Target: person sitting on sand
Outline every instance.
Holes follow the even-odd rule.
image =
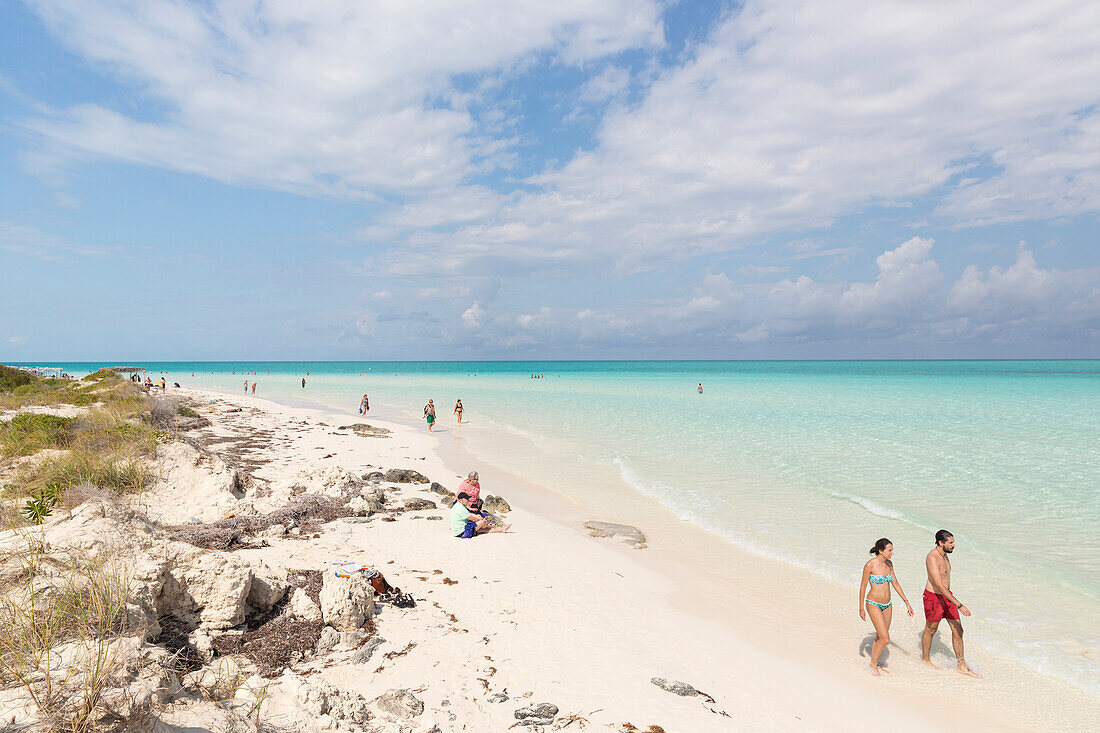
[[[951,563],[948,556],[953,552],[955,545],[954,537],[949,531],[942,529],[936,532],[935,537],[936,546],[926,555],[927,584],[923,596],[926,624],[922,637],[922,658],[925,663],[935,667],[930,658],[930,651],[932,640],[942,619],[947,619],[952,633],[952,644],[957,660],[957,669],[959,673],[976,677],[980,676],[969,668],[964,657],[963,631],[960,615],[971,616],[970,610],[953,595],[950,589]]]
[[[465,493],[471,497],[471,508],[476,512],[480,513],[482,503],[480,499],[480,488],[478,471],[471,471],[463,482],[458,486],[458,493]]]
[[[491,533],[504,533],[510,528],[510,524],[503,527],[491,527],[487,519],[470,511],[471,498],[466,492],[460,492],[451,508],[450,517],[450,526],[453,536],[460,538],[473,538],[476,534]]]
[[[868,612],[875,630],[875,639],[872,645],[870,667],[871,672],[875,677],[888,670],[879,666],[879,658],[883,650],[890,642],[889,632],[892,616],[891,585],[895,588],[904,601],[908,615],[912,617],[914,612],[901,587],[895,573],[894,566],[891,560],[894,550],[892,543],[888,538],[880,538],[870,550],[873,557],[864,566],[859,595],[860,601],[859,616],[866,621]],[[867,593],[868,582],[872,586]]]

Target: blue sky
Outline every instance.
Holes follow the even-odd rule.
[[[1100,357],[1100,5],[1088,2],[875,2],[764,0],[742,3],[581,0],[443,3],[30,1],[0,7],[0,360],[125,359],[794,358]]]

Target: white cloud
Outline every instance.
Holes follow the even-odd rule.
[[[189,172],[232,183],[263,186],[304,193],[369,199],[452,190],[476,170],[493,167],[508,142],[481,133],[470,94],[455,87],[454,76],[497,74],[538,54],[570,64],[583,64],[629,48],[661,44],[663,35],[656,3],[624,0],[583,0],[444,3],[303,3],[287,0],[258,3],[236,0],[214,4],[85,2],[63,4],[34,0],[30,4],[66,45],[154,100],[156,113],[139,118],[92,103],[27,122],[46,142],[32,158],[37,166],[54,167],[59,158],[104,158]]]
[[[485,314],[484,310],[476,300],[471,306],[464,311],[461,318],[463,323],[470,328],[478,328],[481,324],[481,320]]]
[[[995,266],[984,272],[975,265],[967,266],[949,293],[948,304],[965,325],[1018,323],[1045,324],[1064,331],[1080,327],[1082,337],[1100,327],[1100,268],[1063,271],[1039,267],[1032,252],[1022,243],[1017,250],[1016,261],[1006,268]]]
[[[956,225],[1052,217],[1100,211],[1100,5],[1083,0],[1048,3],[994,0],[973,3],[834,0],[750,0],[738,11],[726,15],[687,61],[658,75],[637,105],[612,107],[599,128],[595,146],[527,181],[538,188],[522,196],[496,199],[496,209],[474,223],[457,220],[458,236],[443,238],[451,254],[488,243],[540,269],[540,253],[549,247],[582,266],[602,257],[618,261],[620,274],[653,266],[654,261],[743,246],[765,233],[829,227],[837,218],[871,208],[904,206],[932,194],[942,201],[933,218],[941,224]],[[794,257],[852,256],[857,248],[800,250]],[[965,184],[952,188],[951,180],[966,173]],[[423,247],[440,246],[428,238]]]
[[[91,246],[71,242],[61,236],[26,225],[0,221],[0,250],[31,256],[49,261],[65,260],[74,257],[105,257],[111,251],[107,248]]]
[[[578,93],[579,101],[590,104],[600,103],[619,98],[628,90],[631,78],[630,72],[626,69],[612,64],[607,66],[598,74],[592,77],[582,84]]]
[[[933,256],[933,240],[914,236],[874,258],[879,271],[872,281],[819,281],[804,275],[767,284],[739,283],[723,273],[708,272],[687,294],[663,295],[625,305],[594,306],[580,302],[519,311],[505,294],[495,300],[491,315],[477,301],[462,315],[461,322],[441,329],[456,334],[456,343],[551,354],[563,349],[590,348],[598,350],[697,348],[704,343],[711,354],[740,345],[808,343],[904,343],[928,349],[954,344],[1009,343],[1029,350],[1036,342],[1069,344],[1100,339],[1100,268],[1059,271],[1040,268],[1029,250],[1021,246],[1013,265],[985,270],[968,266],[954,282],[945,285],[942,269]]]

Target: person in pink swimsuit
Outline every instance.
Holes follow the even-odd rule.
[[[466,493],[470,498],[470,508],[473,510],[479,510],[481,506],[479,476],[477,472],[473,471],[468,474],[467,479],[462,482],[459,487],[457,493]]]

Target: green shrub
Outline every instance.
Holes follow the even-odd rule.
[[[0,391],[10,391],[20,386],[30,384],[38,379],[31,374],[16,368],[0,365]]]
[[[63,447],[69,442],[70,430],[74,419],[47,414],[22,413],[15,416],[10,422],[0,424],[0,454],[8,457],[33,454],[42,449]]]
[[[184,405],[180,405],[177,410],[178,416],[189,417],[199,417],[199,413],[193,409]]]
[[[99,381],[107,379],[119,378],[118,374],[111,370],[106,368],[102,368],[83,378],[83,381],[93,380],[94,381]]]
[[[38,491],[28,500],[24,506],[22,513],[30,523],[35,525],[42,524],[45,519],[52,514],[53,507],[60,503],[62,495],[62,488],[59,484],[51,483]]]

